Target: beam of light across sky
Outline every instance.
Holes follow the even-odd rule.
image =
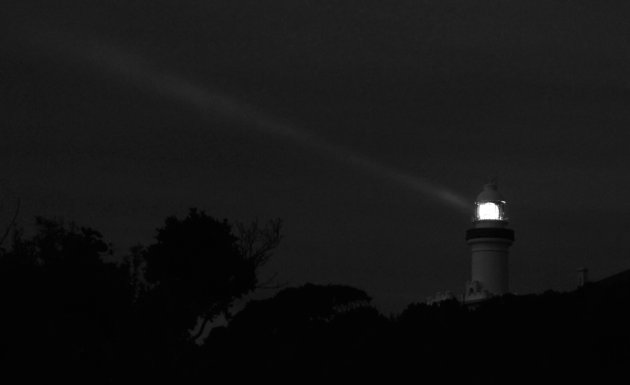
[[[173,73],[156,69],[155,65],[138,55],[131,54],[120,48],[97,40],[82,40],[72,36],[46,32],[46,39],[36,38],[36,44],[57,54],[63,54],[65,59],[91,65],[95,69],[114,75],[147,92],[153,92],[198,111],[202,116],[209,114],[223,116],[242,123],[246,128],[264,133],[271,136],[285,138],[302,147],[307,148],[350,167],[364,171],[380,179],[421,194],[426,198],[440,202],[458,211],[468,213],[471,205],[458,194],[424,177],[413,175],[378,162],[350,149],[331,142],[315,133],[291,124],[284,123],[259,111],[254,107],[238,101],[222,93]]]

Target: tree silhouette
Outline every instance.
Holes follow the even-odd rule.
[[[258,287],[258,270],[269,258],[280,240],[280,221],[276,220],[262,226],[255,222],[247,226],[239,225],[234,229],[226,220],[218,221],[202,212],[192,209],[184,220],[170,217],[158,231],[155,243],[147,247],[134,247],[124,263],[105,263],[103,258],[112,254],[111,247],[96,230],[71,224],[37,217],[35,234],[27,239],[21,231],[14,231],[9,249],[0,249],[0,298],[3,304],[3,316],[0,321],[4,349],[10,351],[16,363],[42,366],[51,375],[86,374],[99,379],[90,382],[106,382],[129,372],[137,380],[157,378],[164,375],[181,375],[194,352],[190,330],[199,317],[207,321],[228,310],[234,301]]]
[[[232,319],[227,328],[217,328],[213,330],[203,348],[206,365],[213,363],[212,372],[235,372],[240,367],[248,367],[247,372],[238,373],[241,377],[264,378],[272,376],[280,381],[300,378],[331,380],[337,374],[359,373],[364,365],[370,361],[380,344],[380,337],[388,321],[370,305],[370,298],[363,290],[343,285],[321,285],[307,284],[303,286],[283,289],[270,299],[251,301]]]
[[[123,351],[122,347],[126,334],[124,324],[130,313],[132,293],[126,271],[113,263],[104,263],[102,258],[112,252],[110,246],[102,240],[102,235],[93,229],[40,218],[36,218],[36,234],[27,240],[21,232],[15,232],[10,250],[3,252],[0,259],[0,295],[2,299],[4,315],[0,329],[3,334],[4,348],[9,348],[16,363],[29,363],[47,370],[50,377],[54,373],[66,375],[91,372],[91,376],[98,376],[97,382],[106,380],[104,365],[113,363],[116,351]],[[105,372],[110,374],[115,371],[113,367]],[[37,371],[29,371],[28,375],[36,375]]]
[[[166,333],[176,340],[193,340],[199,335],[191,336],[189,332],[201,317],[202,323],[198,335],[202,332],[206,323],[227,312],[234,301],[249,293],[258,286],[258,270],[269,259],[274,248],[279,244],[281,224],[279,220],[272,221],[262,228],[256,221],[249,226],[239,225],[235,235],[232,225],[225,220],[219,221],[193,208],[184,219],[170,217],[166,219],[164,227],[158,229],[155,243],[147,247],[142,253],[146,265],[145,272],[146,280],[152,287],[145,296],[144,303],[155,312],[151,315],[159,320],[160,325],[154,324],[162,329],[161,334]]]
[[[265,328],[274,333],[280,330],[286,331],[311,325],[330,323],[341,315],[356,309],[368,307],[371,299],[364,291],[353,287],[342,285],[321,285],[307,284],[299,287],[283,289],[270,299],[251,301],[246,305],[244,309],[235,316],[231,323],[232,327],[238,329],[254,329],[260,332]]]
[[[105,262],[112,254],[112,248],[95,229],[37,217],[34,234],[27,238],[21,230],[12,228],[9,246],[0,247],[0,335],[5,375],[14,370],[24,381],[62,379],[93,383],[171,381],[181,383],[196,383],[223,378],[256,380],[273,377],[280,381],[309,380],[323,382],[340,380],[398,382],[413,376],[431,382],[505,383],[537,381],[542,374],[577,383],[582,379],[599,380],[603,373],[622,375],[630,362],[630,334],[626,327],[630,318],[630,271],[584,286],[574,292],[500,296],[471,306],[453,300],[434,304],[411,304],[396,318],[385,318],[370,304],[371,298],[361,289],[343,285],[306,285],[280,290],[273,298],[251,301],[224,326],[213,328],[204,346],[197,346],[190,331],[200,318],[206,322],[228,312],[233,302],[260,286],[259,270],[280,243],[280,221],[234,225],[217,220],[193,208],[184,219],[170,217],[157,232],[155,242],[147,247],[136,246],[122,263]]]

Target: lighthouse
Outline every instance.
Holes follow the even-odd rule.
[[[506,202],[499,192],[496,181],[491,181],[484,186],[483,190],[476,198],[472,221],[473,225],[466,233],[466,241],[471,251],[471,280],[467,283],[464,295],[464,302],[474,302],[509,293],[509,278],[508,261],[509,249],[514,241],[514,231],[508,228],[508,219],[506,215]]]

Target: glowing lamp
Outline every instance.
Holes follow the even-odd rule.
[[[501,220],[500,209],[498,204],[491,202],[486,202],[477,204],[477,220]]]
[[[484,190],[478,195],[476,202],[476,206],[474,218],[474,221],[507,221],[507,218],[505,214],[505,207],[506,203],[501,194],[497,190],[497,185],[493,181],[484,186]]]

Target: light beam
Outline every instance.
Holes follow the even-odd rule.
[[[141,56],[131,54],[119,47],[100,41],[47,31],[36,39],[38,45],[44,44],[46,49],[53,50],[55,54],[63,53],[65,57],[116,76],[148,92],[156,92],[165,97],[194,109],[204,116],[208,114],[218,114],[243,123],[250,129],[274,136],[286,138],[303,147],[308,148],[353,168],[365,171],[380,179],[388,181],[421,194],[426,198],[440,202],[460,212],[469,212],[469,204],[458,194],[445,187],[426,178],[410,174],[378,162],[352,150],[331,142],[312,132],[291,124],[284,123],[263,113],[251,106],[171,72],[164,72]]]

